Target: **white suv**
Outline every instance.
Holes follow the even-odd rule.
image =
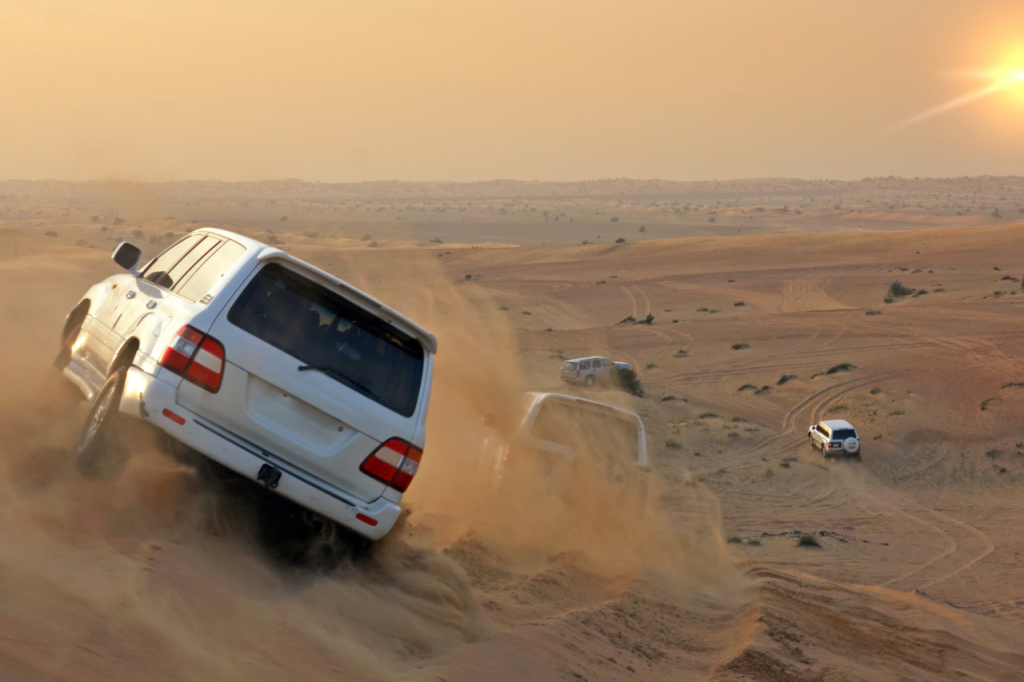
[[[844,420],[831,420],[820,422],[810,427],[808,434],[809,443],[813,447],[820,449],[824,457],[833,453],[845,453],[849,455],[858,455],[860,451],[860,443],[858,435],[853,425]]]
[[[569,360],[563,363],[560,376],[561,380],[569,383],[580,384],[590,387],[599,381],[610,380],[614,374],[615,369],[629,369],[629,364],[622,362],[614,362],[607,358],[591,356]]]
[[[119,446],[118,422],[122,414],[147,422],[190,449],[373,541],[386,535],[399,517],[401,498],[416,474],[422,454],[436,343],[435,337],[393,310],[337,278],[278,249],[221,229],[201,229],[182,238],[140,269],[141,250],[126,242],[118,246],[112,258],[129,273],[113,276],[90,288],[65,320],[57,365],[93,404],[76,448],[79,469],[95,473]]]
[[[528,467],[545,477],[572,471],[583,457],[604,471],[613,483],[626,487],[636,487],[641,500],[646,498],[650,468],[648,462],[644,424],[637,414],[602,403],[572,396],[549,393],[526,393],[515,422],[516,428],[508,441],[490,438],[485,446],[485,461],[491,464],[499,481],[510,469]]]

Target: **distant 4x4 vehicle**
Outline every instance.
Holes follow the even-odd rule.
[[[436,344],[435,337],[400,314],[343,281],[276,248],[220,229],[200,229],[181,238],[140,269],[141,249],[123,242],[112,256],[126,271],[92,286],[66,317],[56,364],[92,404],[76,448],[78,467],[85,473],[99,472],[118,447],[121,414],[148,423],[180,444],[371,540],[385,536],[398,520],[402,497],[418,470],[425,441],[425,426]]]
[[[808,434],[809,443],[813,447],[819,448],[824,456],[835,453],[845,453],[849,455],[856,455],[860,453],[860,443],[858,435],[853,425],[844,420],[831,420],[820,422],[810,427]]]
[[[624,362],[614,362],[605,357],[591,356],[564,361],[560,373],[561,380],[573,384],[581,384],[590,387],[599,381],[610,380],[617,369],[630,369],[629,364]]]

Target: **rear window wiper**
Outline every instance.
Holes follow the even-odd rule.
[[[388,405],[385,400],[370,388],[352,379],[338,370],[328,366],[303,365],[298,367],[298,371],[302,372],[307,371],[317,371],[334,375],[344,384],[360,392],[381,404]]]

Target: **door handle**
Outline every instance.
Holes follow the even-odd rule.
[[[147,302],[146,306],[148,309],[152,309],[156,307],[157,303],[153,300],[149,300],[151,301]]]
[[[131,299],[135,298],[137,292],[133,291],[128,291],[126,294],[126,298]]]

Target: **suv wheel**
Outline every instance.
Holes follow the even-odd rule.
[[[595,382],[595,376],[592,374],[590,374],[585,377],[584,382],[585,386],[590,387],[594,386]]]
[[[821,448],[821,452],[823,457],[827,458],[829,456],[828,453],[828,447],[827,443],[822,443]]]
[[[76,467],[81,474],[89,478],[113,478],[122,471],[127,461],[127,450],[121,440],[120,426],[121,418],[119,407],[128,369],[121,367],[114,371],[100,390],[90,409],[75,449]]]

